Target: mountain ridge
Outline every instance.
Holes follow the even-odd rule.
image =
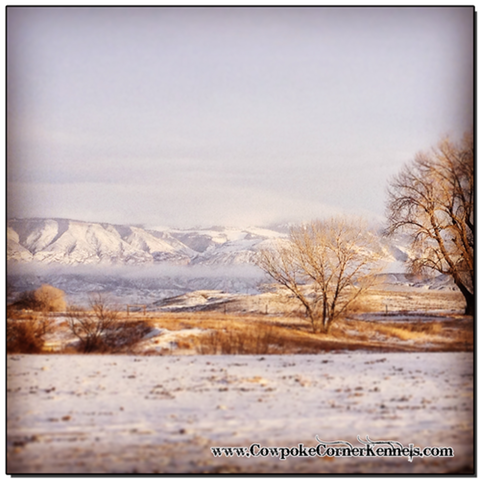
[[[255,227],[240,229],[216,226],[209,229],[187,229],[183,230],[168,228],[160,230],[146,228],[136,225],[125,225],[58,218],[38,218],[18,219],[14,218],[7,221],[7,261],[15,263],[32,263],[70,265],[89,265],[98,264],[121,265],[143,265],[167,262],[176,265],[211,265],[252,264],[254,255],[260,244],[283,237],[282,233],[272,230]]]

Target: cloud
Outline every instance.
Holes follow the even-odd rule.
[[[393,9],[163,9],[9,9],[8,16],[8,212],[10,216],[64,217],[83,220],[189,226],[218,224],[261,225],[284,220],[304,220],[341,212],[382,216],[386,181],[419,150],[431,147],[445,132],[462,133],[472,122],[473,88],[473,25],[471,8],[413,8]]]
[[[263,272],[257,267],[253,265],[234,265],[230,266],[200,265],[174,265],[166,262],[160,264],[135,266],[131,265],[77,265],[73,266],[63,265],[50,265],[33,262],[24,264],[12,263],[7,263],[7,275],[37,275],[41,276],[54,275],[72,275],[114,277],[123,277],[128,279],[165,278],[188,278],[192,279],[211,278],[259,279],[264,278]]]
[[[243,227],[250,226],[263,226],[277,222],[302,221],[342,213],[362,213],[358,207],[352,209],[336,207],[334,202],[327,204],[294,194],[288,195],[275,188],[264,188],[251,186],[244,184],[238,186],[223,181],[222,177],[210,179],[186,176],[182,182],[163,181],[156,185],[94,183],[60,184],[14,183],[10,184],[8,194],[8,216],[20,218],[37,217],[59,217],[89,221],[104,221],[116,223],[155,225],[160,224],[181,228],[201,226],[223,225]]]

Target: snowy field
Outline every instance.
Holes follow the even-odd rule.
[[[153,356],[76,355],[8,355],[7,362],[7,473],[366,473],[465,473],[473,469],[473,353],[346,353],[335,354],[283,356]],[[317,446],[316,436],[325,441],[345,440],[358,447],[357,434],[363,439],[397,441],[404,445],[453,447],[454,458],[382,458],[289,458],[282,460],[270,457],[244,458],[215,458],[209,448],[216,446],[250,446],[253,442],[266,446]]]

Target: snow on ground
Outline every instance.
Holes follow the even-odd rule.
[[[165,328],[154,328],[151,332],[144,337],[135,347],[135,351],[140,352],[147,352],[152,353],[153,351],[160,352],[165,351],[165,349],[172,350],[176,350],[176,353],[187,353],[182,349],[177,350],[178,341],[187,337],[198,336],[206,333],[210,330],[196,328],[176,330],[177,331],[171,331]],[[188,354],[192,354],[195,352],[189,351]]]
[[[340,354],[282,356],[162,356],[66,355],[8,355],[7,360],[7,473],[298,473],[434,473],[460,472],[473,467],[473,353],[346,353]],[[358,447],[357,435],[375,440],[395,440],[405,445],[453,447],[455,456],[451,458],[387,458],[289,458],[283,461],[273,457],[243,458],[214,458],[209,448],[215,446],[248,446],[254,442],[267,446],[317,446],[316,435],[323,441],[346,440]]]
[[[177,348],[177,341],[191,337],[197,337],[210,331],[209,330],[197,328],[189,328],[172,331],[168,329],[156,325],[156,322],[152,321],[153,328],[149,333],[145,334],[141,340],[135,345],[135,352],[147,352],[151,353],[156,352],[160,353],[166,350],[171,351],[175,350],[177,354],[193,354],[193,351],[187,352]],[[68,325],[68,318],[64,316],[60,316],[53,319],[53,330],[45,336],[45,348],[50,351],[59,352],[65,348],[78,346],[78,339],[73,334]]]

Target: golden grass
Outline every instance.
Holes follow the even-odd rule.
[[[258,314],[237,315],[213,312],[154,313],[129,315],[121,311],[118,321],[141,324],[147,322],[149,326],[176,331],[197,328],[205,331],[202,335],[180,336],[175,340],[177,349],[165,349],[164,354],[171,354],[178,350],[182,350],[200,354],[288,354],[351,350],[412,351],[473,351],[473,318],[460,315],[446,315],[441,319],[429,319],[428,315],[412,315],[410,320],[406,321],[383,320],[379,321],[364,320],[355,315],[338,320],[332,325],[328,334],[313,334],[308,321],[304,318],[289,316],[269,316]],[[35,320],[37,313],[16,313],[23,320]],[[62,323],[55,328],[66,329]],[[159,354],[152,349],[151,354]]]
[[[323,351],[359,349],[404,350],[462,350],[471,348],[473,324],[460,326],[457,321],[430,321],[426,320],[397,322],[378,322],[355,319],[341,319],[333,324],[328,334],[312,334],[309,323],[305,319],[288,317],[272,317],[260,315],[232,315],[215,312],[200,312],[196,313],[168,313],[152,316],[151,320],[157,327],[166,328],[172,331],[193,328],[205,329],[207,333],[176,342],[178,347],[193,350],[201,354],[273,354],[317,353]]]

